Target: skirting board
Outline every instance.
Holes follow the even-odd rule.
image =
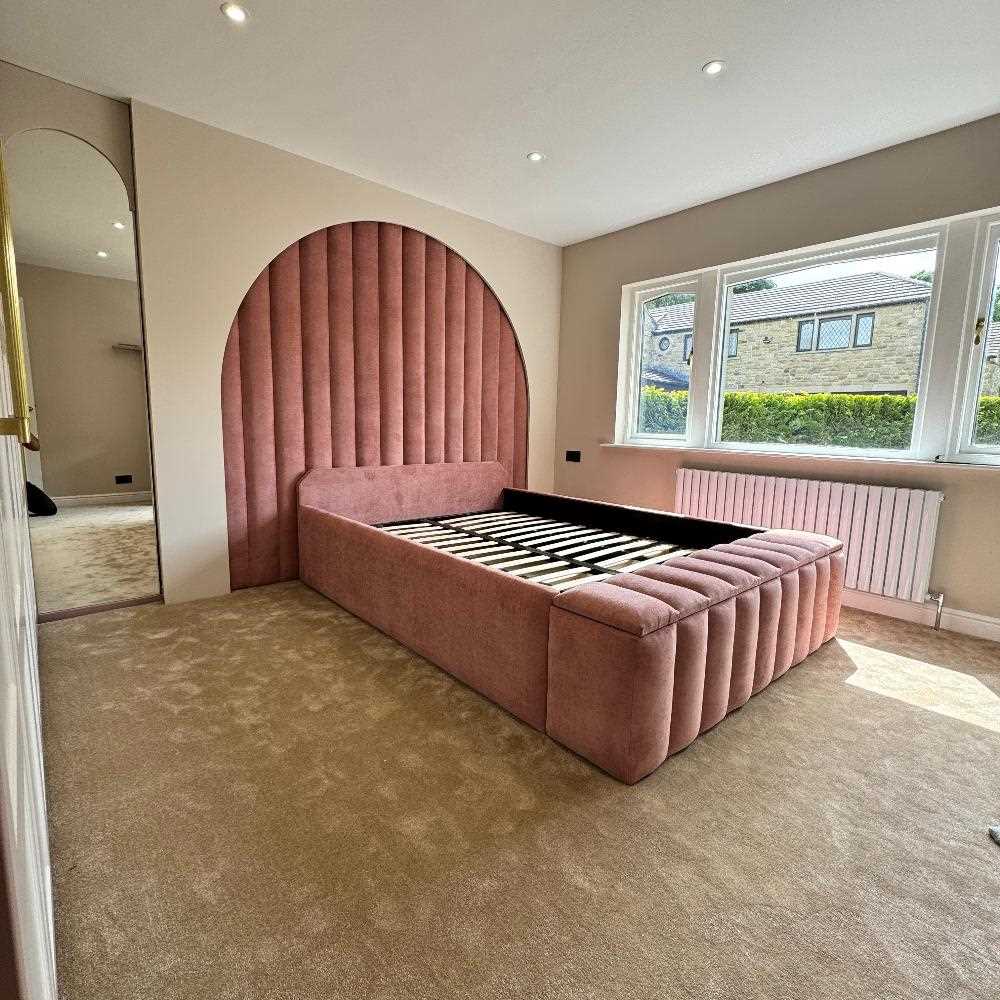
[[[86,495],[59,497],[52,498],[58,507],[90,506],[96,505],[133,504],[152,503],[152,491],[139,491],[108,494]]]
[[[844,589],[843,605],[866,611],[920,624],[933,626],[937,607],[932,603],[922,605],[907,601],[875,595],[865,592]],[[945,606],[942,615],[942,629],[989,640],[1000,642],[1000,619],[952,608]]]

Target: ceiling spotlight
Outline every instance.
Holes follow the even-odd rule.
[[[113,228],[120,231],[126,229],[125,223],[119,221],[115,221],[111,223]]]
[[[247,10],[235,2],[225,2],[220,7],[221,12],[231,21],[237,24],[241,24],[245,23],[248,17]]]
[[[109,253],[104,250],[98,250],[96,256],[102,259],[106,259],[109,257]]]
[[[526,154],[526,159],[534,164],[542,161],[545,159],[545,155],[538,151],[532,151]]]
[[[708,76],[713,77],[720,75],[726,68],[726,63],[721,60],[712,60],[703,65],[702,70],[703,73]]]

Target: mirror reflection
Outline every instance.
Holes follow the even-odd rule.
[[[36,130],[15,135],[5,147],[21,313],[28,355],[29,391],[39,451],[24,451],[38,611],[43,615],[134,601],[160,593],[150,465],[148,418],[133,223],[124,184],[114,167],[87,143],[58,131]]]

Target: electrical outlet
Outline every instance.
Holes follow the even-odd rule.
[[[130,474],[122,474],[120,475],[115,475],[115,484],[118,485],[133,484],[133,476]]]

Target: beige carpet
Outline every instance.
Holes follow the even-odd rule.
[[[38,608],[43,613],[127,600],[159,593],[154,516],[152,504],[64,507],[55,516],[30,518],[29,523]]]
[[[618,784],[296,582],[185,605],[149,606],[42,626],[44,724],[51,813],[59,970],[65,1000],[317,1000],[385,998],[613,998],[996,999],[1000,975],[1000,849],[987,838],[987,825],[1000,819],[1000,646],[849,613],[842,636],[635,788]]]

